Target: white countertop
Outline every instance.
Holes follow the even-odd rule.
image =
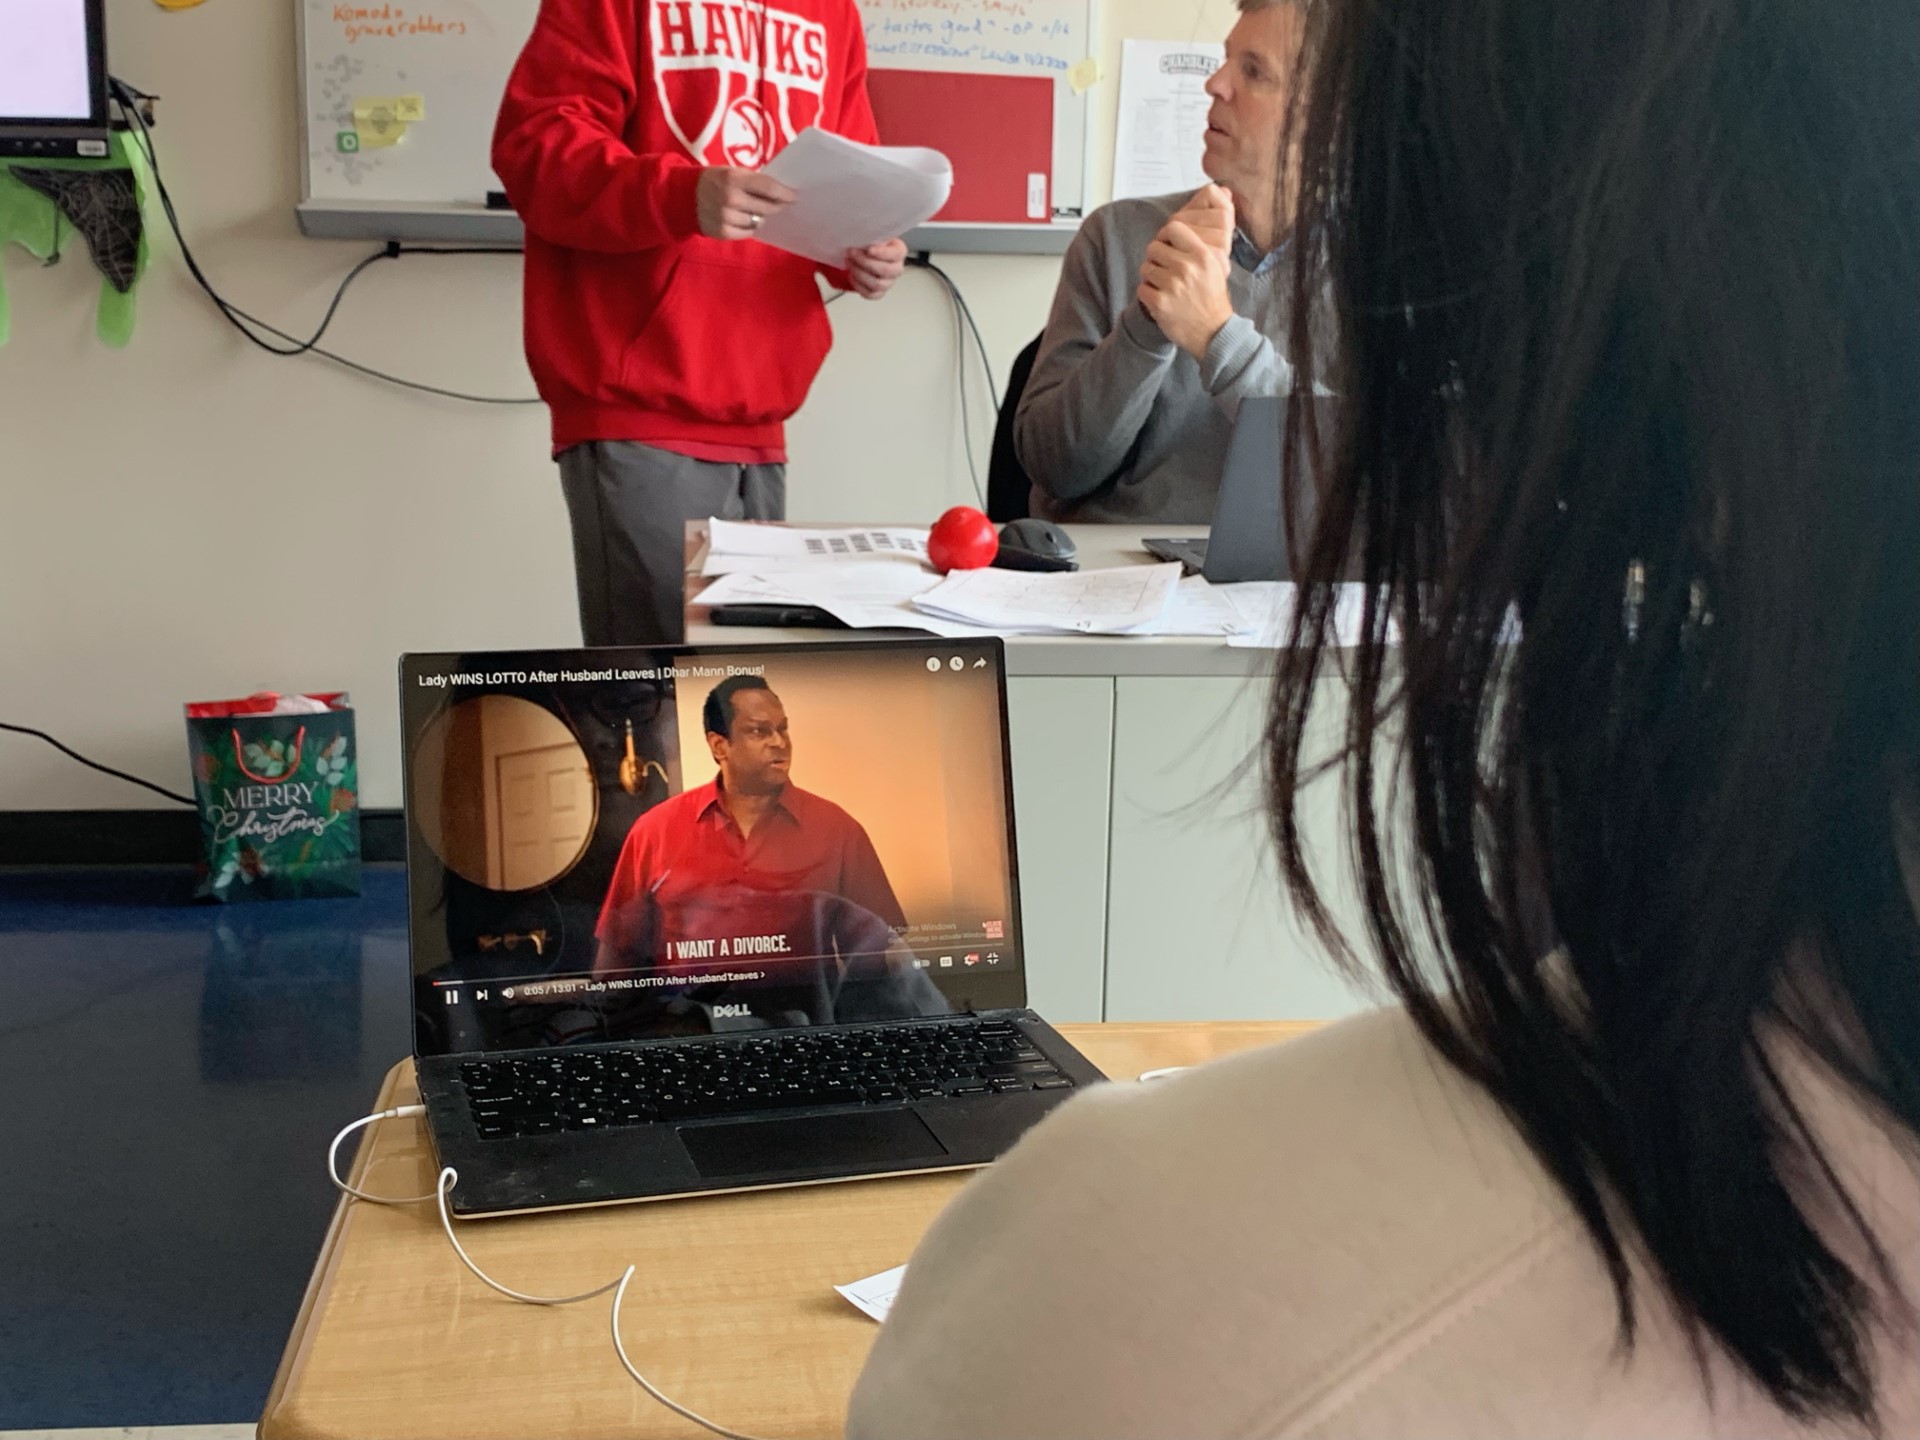
[[[1009,676],[1258,676],[1272,673],[1272,654],[1264,649],[1232,649],[1221,639],[1208,637],[1016,635],[1006,637],[1007,669]],[[761,628],[712,625],[698,595],[710,581],[695,572],[706,547],[707,522],[689,522],[687,533],[686,624],[688,642],[707,645],[779,643],[910,635],[923,632],[880,630]],[[1204,537],[1208,527],[1165,525],[1068,525],[1082,571],[1158,562],[1142,548],[1143,537]]]

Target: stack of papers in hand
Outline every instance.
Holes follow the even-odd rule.
[[[795,190],[797,199],[765,219],[753,239],[829,266],[843,266],[848,250],[904,235],[942,209],[952,188],[953,170],[946,156],[927,148],[866,145],[808,126],[761,172]]]

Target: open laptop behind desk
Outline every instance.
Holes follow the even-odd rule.
[[[451,1205],[465,1217],[985,1165],[1076,1088],[1103,1077],[1026,1006],[1001,642],[989,639],[406,656],[401,667],[417,1074],[436,1154],[458,1172]]]
[[[1283,521],[1281,499],[1293,477],[1283,463],[1284,397],[1255,397],[1240,401],[1223,467],[1210,534],[1202,538],[1147,538],[1141,542],[1149,554],[1175,562],[1215,583],[1291,579],[1288,557],[1289,525]],[[1295,528],[1310,529],[1315,513],[1313,485],[1295,485]],[[1330,396],[1314,400],[1322,435],[1330,435],[1334,419]]]

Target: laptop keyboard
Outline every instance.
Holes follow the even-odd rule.
[[[967,1019],[790,1033],[611,1049],[545,1051],[462,1064],[460,1078],[478,1135],[490,1139],[805,1107],[882,1105],[945,1097],[1067,1088],[1073,1085],[1011,1021]]]

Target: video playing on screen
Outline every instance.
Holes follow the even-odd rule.
[[[0,5],[0,119],[19,119],[88,121],[93,111],[86,0],[5,0]]]
[[[421,1053],[588,1043],[650,1036],[919,1017],[1023,1003],[998,648],[982,642],[877,642],[802,648],[599,651],[409,657],[402,671],[417,1039]]]

